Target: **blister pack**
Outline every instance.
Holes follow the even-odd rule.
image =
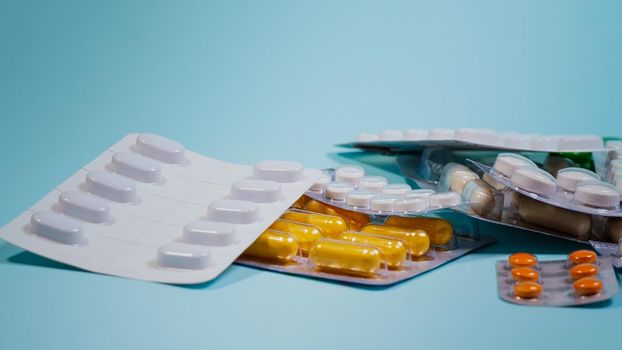
[[[598,257],[595,252],[588,250],[579,250],[569,254],[567,260],[547,261],[538,261],[537,257],[528,253],[514,253],[506,260],[496,262],[497,285],[499,298],[510,303],[534,306],[570,306],[590,304],[610,299],[618,292],[619,286],[609,257]]]
[[[622,239],[617,242],[618,243],[595,241],[589,241],[590,245],[601,255],[610,258],[613,266],[617,268],[622,268]]]
[[[54,189],[39,201],[5,226],[0,229],[0,237],[13,244],[44,257],[93,272],[159,282],[184,284],[206,282],[218,276],[297,199],[321,176],[319,169],[305,169],[297,162],[271,161],[261,162],[251,166],[228,163],[188,151],[179,143],[154,134],[129,134]]]

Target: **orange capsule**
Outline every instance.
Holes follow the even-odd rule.
[[[513,278],[518,281],[537,281],[539,277],[539,273],[535,269],[528,267],[515,267],[517,268],[512,268],[511,273]]]
[[[573,252],[568,255],[568,261],[571,263],[576,264],[591,263],[595,263],[597,260],[597,255],[594,251],[588,250],[578,250]]]
[[[577,294],[584,296],[591,295],[599,293],[602,289],[602,283],[599,279],[592,277],[586,277],[578,280],[574,282],[573,286]]]
[[[522,253],[516,253],[509,256],[508,261],[509,265],[514,268],[517,267],[534,267],[537,263],[537,258],[535,255],[521,252]]]
[[[590,263],[583,264],[579,264],[572,267],[569,272],[572,279],[576,280],[587,277],[591,277],[597,275],[599,270],[598,266]]]
[[[539,297],[542,291],[542,287],[539,283],[531,281],[523,281],[516,284],[514,288],[514,293],[517,297],[530,299]]]

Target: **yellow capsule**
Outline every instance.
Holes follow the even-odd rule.
[[[346,221],[350,229],[359,231],[364,225],[370,222],[370,218],[367,214],[351,211],[329,205],[316,200],[311,199],[305,206],[304,209],[313,212],[326,214],[339,216]]]
[[[291,207],[298,209],[303,209],[306,204],[311,198],[305,195],[303,195],[299,198],[293,203]]]
[[[372,245],[376,247],[381,251],[385,262],[389,268],[397,268],[403,263],[407,256],[407,249],[403,241],[378,235],[352,231],[342,233],[339,237],[341,240]]]
[[[336,238],[343,232],[349,230],[348,226],[344,220],[340,216],[297,210],[288,210],[280,217],[283,219],[305,223],[313,225],[320,229],[321,232],[324,237],[329,237]]]
[[[385,222],[385,224],[390,225],[400,226],[424,230],[428,234],[433,245],[446,245],[453,239],[453,225],[447,220],[438,218],[424,217],[407,217],[391,216]]]
[[[409,251],[415,258],[426,254],[429,250],[431,241],[426,231],[419,229],[415,229],[397,226],[386,225],[368,224],[363,227],[361,231],[368,233],[375,234],[404,241]]]
[[[281,262],[286,262],[292,259],[296,254],[298,250],[298,244],[292,236],[284,232],[268,229],[243,252],[242,256]]]
[[[313,265],[320,269],[334,272],[366,276],[372,275],[380,269],[383,261],[381,251],[377,248],[371,245],[356,243],[345,241],[322,238],[316,241],[310,251],[309,258]]]
[[[319,229],[312,225],[286,220],[279,219],[270,226],[270,229],[286,232],[293,236],[296,240],[303,254],[307,254],[314,242],[321,237],[321,233]]]

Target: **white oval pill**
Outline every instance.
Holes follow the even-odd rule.
[[[402,139],[403,133],[402,131],[396,130],[383,130],[379,135],[379,140],[382,141],[397,141]]]
[[[600,177],[595,173],[586,169],[580,168],[572,167],[570,168],[565,168],[558,171],[557,176],[557,181],[559,186],[563,189],[567,191],[574,192],[578,183],[584,181],[589,181],[600,180]]]
[[[137,199],[137,189],[134,181],[122,176],[112,173],[104,171],[92,171],[87,174],[85,182],[86,190],[91,193],[119,203],[126,203],[135,202]]]
[[[400,196],[404,196],[412,190],[412,189],[409,185],[405,184],[390,184],[388,185],[387,185],[383,188],[381,193],[384,195]]]
[[[163,246],[158,249],[158,254],[157,259],[160,266],[173,268],[197,270],[207,268],[210,263],[210,254],[208,248],[204,246],[184,243],[178,243],[174,242]]]
[[[354,185],[348,183],[338,182],[331,182],[324,186],[324,194],[327,198],[335,200],[346,200],[347,194],[355,190]]]
[[[404,133],[402,137],[403,140],[410,141],[420,141],[427,140],[428,136],[428,130],[422,129],[409,129],[404,132]]]
[[[382,196],[377,196],[371,199],[370,206],[371,210],[381,212],[392,212],[394,209],[394,204],[397,199],[395,196],[388,196],[380,195]]]
[[[528,166],[526,167],[518,168],[513,173],[510,180],[518,187],[526,191],[545,196],[551,196],[557,191],[557,184],[555,178],[547,172],[541,169]]]
[[[620,203],[620,192],[614,185],[600,181],[585,181],[577,184],[575,192],[575,200],[583,204],[599,208],[618,208]]]
[[[517,154],[511,153],[500,153],[497,157],[493,165],[493,169],[507,177],[511,177],[515,170],[520,167],[530,166],[536,168],[537,168],[535,163],[529,159],[523,156]]]
[[[60,194],[58,201],[60,209],[63,213],[88,222],[95,223],[104,223],[109,221],[111,216],[109,203],[99,197],[76,191],[65,191]]]
[[[217,246],[226,246],[231,244],[234,242],[236,229],[235,225],[228,223],[210,221],[198,220],[185,225],[183,229],[183,234],[182,238],[185,243]]]
[[[82,243],[84,240],[84,234],[82,224],[77,220],[52,212],[36,212],[31,217],[30,225],[34,234],[60,243],[72,245]]]
[[[208,209],[208,219],[213,221],[226,222],[236,224],[249,224],[258,221],[259,217],[259,208],[257,204],[252,202],[228,199],[219,199],[209,204]]]
[[[150,183],[155,183],[161,180],[161,166],[156,162],[141,155],[129,152],[117,152],[112,156],[111,165],[113,171],[120,174],[141,182]]]
[[[397,212],[418,212],[423,211],[427,208],[428,200],[427,198],[406,198],[402,199],[399,199],[394,202],[394,210]]]
[[[349,165],[345,166],[341,166],[335,169],[335,182],[343,182],[348,183],[355,184],[364,176],[365,172],[363,168],[359,166]]]
[[[453,192],[441,192],[430,195],[428,199],[428,203],[430,207],[450,207],[459,205],[461,202],[461,197],[459,193]]]
[[[429,131],[428,136],[428,140],[452,140],[454,135],[454,130],[450,129],[442,128],[435,128],[430,130]]]
[[[379,193],[388,183],[387,178],[380,176],[362,176],[358,182],[358,189],[361,190]]]
[[[558,151],[571,151],[592,150],[603,149],[604,145],[602,137],[595,135],[569,135],[565,136],[560,136],[558,144]]]
[[[361,208],[369,208],[370,206],[371,199],[375,197],[378,193],[368,191],[360,190],[356,190],[348,193],[346,199],[346,204],[354,207]]]
[[[378,141],[379,138],[378,135],[367,133],[361,133],[357,135],[356,140],[358,142],[369,142]]]
[[[274,181],[282,183],[287,183],[299,181],[304,178],[304,168],[301,163],[290,161],[263,161],[254,165],[253,173],[253,177],[257,179]]]
[[[137,136],[136,143],[136,151],[141,154],[146,156],[166,163],[175,164],[183,163],[185,159],[185,147],[179,143],[155,134],[145,133]]]
[[[477,144],[483,145],[496,146],[498,142],[498,137],[495,131],[491,129],[462,128],[460,128],[455,130],[454,135],[454,140],[459,141]]]
[[[243,200],[262,203],[275,202],[282,198],[282,185],[277,182],[265,180],[260,180],[244,179],[233,183],[231,186],[231,199]]]
[[[313,184],[309,189],[310,191],[319,192],[323,191],[325,185],[331,182],[331,177],[326,174],[322,174]]]

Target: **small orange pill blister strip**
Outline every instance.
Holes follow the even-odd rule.
[[[610,299],[618,292],[619,288],[610,257],[596,257],[596,253],[588,250],[581,250],[569,254],[566,260],[538,261],[536,257],[527,253],[519,253],[513,254],[506,260],[501,260],[496,263],[498,294],[501,299],[508,302],[521,305],[546,306],[571,306],[595,303]]]

